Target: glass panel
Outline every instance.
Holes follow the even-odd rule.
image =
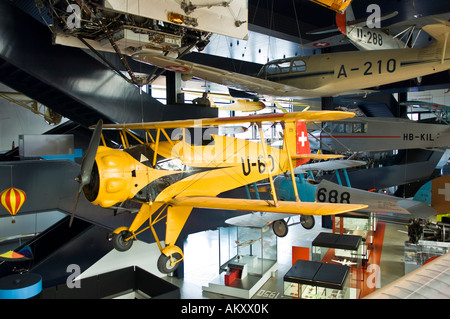
[[[235,239],[237,238],[237,231],[236,227],[224,227],[219,229],[219,247],[220,251],[219,258],[219,263],[221,271],[225,269],[227,264],[230,259],[234,258],[237,254],[237,247],[235,243]]]
[[[284,73],[289,72],[290,68],[290,62],[284,62],[282,63],[274,63],[269,65],[266,70],[267,70],[267,74],[273,74]]]
[[[306,63],[302,60],[296,60],[292,62],[292,68],[291,72],[302,72],[306,71]]]
[[[367,131],[367,123],[353,123],[353,133],[366,133]]]
[[[349,133],[350,131],[350,123],[333,123],[332,126],[332,133]]]
[[[290,296],[295,298],[299,298],[300,296],[300,291],[299,293],[300,286],[299,284],[290,282],[284,282],[284,290],[283,294],[286,296]]]
[[[266,70],[266,74],[269,75],[279,73],[278,66],[277,64],[271,64],[267,66]]]

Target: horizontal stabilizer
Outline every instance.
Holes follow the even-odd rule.
[[[304,164],[294,169],[294,173],[298,174],[306,172],[310,170],[331,171],[339,169],[343,169],[360,166],[366,165],[366,161],[346,160],[337,160],[333,161],[328,161],[308,164]]]
[[[291,155],[291,158],[295,160],[298,159],[320,159],[324,160],[340,158],[344,157],[343,155],[327,154],[316,154],[310,153],[312,154],[305,154]]]
[[[411,213],[411,215],[418,218],[427,219],[431,217],[436,216],[436,210],[430,206],[429,206],[423,202],[414,201],[414,200],[405,199],[403,200],[399,200],[397,203],[398,206],[406,210]]]

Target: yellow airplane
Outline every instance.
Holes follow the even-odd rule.
[[[345,11],[350,4],[352,0],[308,0],[314,3],[318,4],[334,11],[341,13],[345,12]]]
[[[301,106],[305,108],[304,111],[308,110],[310,106],[303,102],[279,99],[268,99],[263,101],[259,100],[256,95],[253,100],[250,97],[246,98],[235,98],[229,94],[219,93],[207,93],[208,98],[210,101],[211,107],[215,107],[222,110],[232,111],[251,112],[256,112],[267,108],[280,110],[282,112],[287,112],[283,106],[284,105],[290,105]],[[188,94],[201,96],[203,92],[196,91],[184,89],[181,91]],[[231,103],[227,104],[228,103],[222,104],[216,103],[217,99],[220,99],[232,101]],[[276,106],[268,106],[266,104],[273,104]]]
[[[250,112],[254,112],[259,111],[265,108],[266,106],[262,101],[258,100],[253,100],[237,98],[234,98],[228,94],[218,93],[208,93],[208,99],[210,100],[211,106],[218,108],[222,110],[235,111]],[[200,96],[204,93],[196,91],[183,89],[182,92],[193,95],[198,95]],[[222,104],[218,104],[213,100],[220,99],[232,101],[228,104],[229,103]]]
[[[193,207],[228,210],[261,211],[310,215],[325,215],[336,214],[365,208],[365,205],[360,205],[300,202],[298,198],[294,201],[278,201],[273,184],[273,176],[288,171],[293,172],[294,167],[315,158],[325,159],[339,157],[339,155],[310,154],[305,121],[337,120],[354,116],[354,113],[337,111],[308,111],[293,113],[276,113],[224,118],[209,118],[198,120],[184,120],[127,124],[113,124],[103,125],[101,119],[96,127],[81,167],[81,172],[78,178],[80,185],[70,223],[73,221],[79,196],[82,190],[92,204],[108,207],[130,200],[140,203],[140,209],[130,226],[118,228],[111,233],[110,239],[117,250],[124,251],[128,250],[138,234],[150,228],[162,254],[158,260],[158,269],[163,273],[173,272],[183,258],[183,252],[175,243],[191,212]],[[189,128],[249,123],[259,126],[260,143],[231,137],[213,135],[213,142],[207,145],[191,145]],[[215,197],[221,193],[268,178],[271,183],[272,200],[259,200],[224,198]],[[262,126],[265,122],[282,125],[283,131],[283,148],[266,146]],[[119,150],[99,145],[102,136],[102,129],[118,130],[125,150]],[[166,218],[165,248],[162,246],[153,225]],[[146,135],[144,140],[131,132],[140,132]],[[168,136],[167,129],[179,129]],[[142,227],[146,221],[150,222],[148,227]],[[129,142],[136,142],[133,146]]]

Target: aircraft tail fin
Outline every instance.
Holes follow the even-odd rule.
[[[286,142],[289,143],[289,148],[291,158],[296,161],[293,162],[294,167],[301,165],[309,161],[309,158],[301,158],[299,155],[311,154],[308,136],[306,124],[304,121],[298,120],[294,121],[286,122],[285,126]],[[285,151],[287,146],[284,146]]]
[[[414,200],[425,202],[427,204],[432,206],[436,211],[438,215],[450,213],[450,175],[445,175],[434,179],[424,184],[418,191],[414,196]]]
[[[342,34],[346,35],[347,17],[346,12],[342,13],[336,13],[336,24],[339,30]]]
[[[339,30],[342,34],[346,35],[346,30],[347,26],[358,27],[367,27],[367,18],[357,19],[356,20],[350,4],[349,6],[345,12],[341,14],[339,13],[336,14],[336,24]],[[390,19],[398,15],[398,14],[399,13],[396,11],[386,14],[384,14],[379,18],[381,22],[385,20]]]
[[[311,153],[306,124],[304,121],[296,121],[295,126],[295,133],[296,131],[295,140],[295,147],[296,155],[306,154],[310,154]],[[297,159],[295,164],[295,168],[296,167],[305,163],[309,161],[309,157],[304,159]]]
[[[355,17],[352,8],[351,3],[343,13],[336,12],[336,24],[340,32],[346,36],[347,32],[346,28],[348,23],[354,23],[355,21]]]
[[[448,22],[438,20],[442,23],[440,23],[427,25],[422,28],[422,29],[430,35],[438,42],[446,42],[448,47],[450,43],[450,41],[448,41],[448,37],[450,33],[450,23]]]

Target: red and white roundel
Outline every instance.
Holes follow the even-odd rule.
[[[318,43],[314,43],[313,46],[318,47],[326,47],[330,45],[330,43],[328,42],[316,42]]]
[[[189,72],[190,69],[184,66],[176,65],[169,65],[171,66],[167,66],[164,68],[175,72],[185,73]]]

